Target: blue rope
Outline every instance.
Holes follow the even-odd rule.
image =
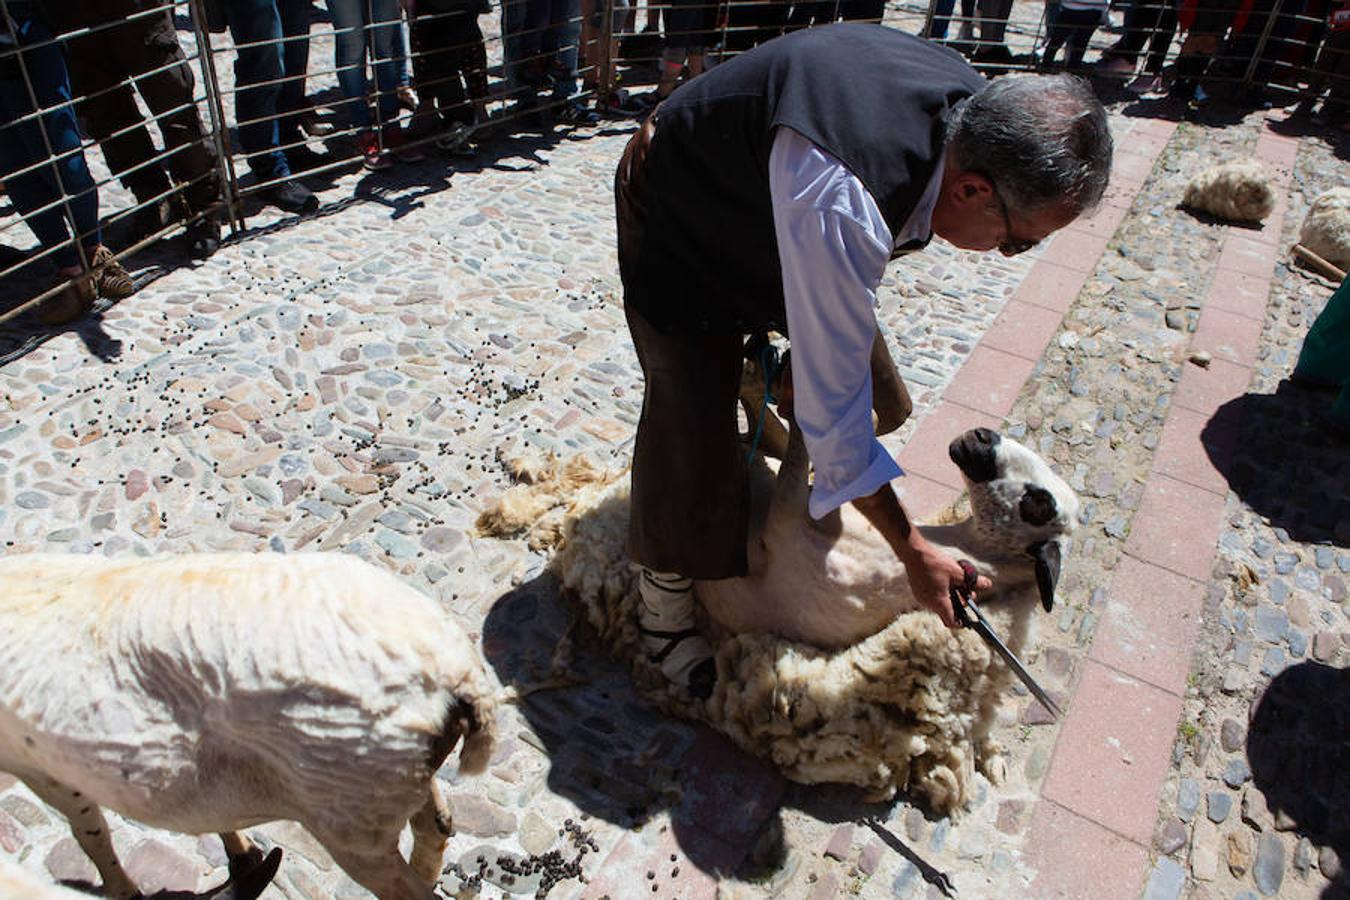
[[[763,373],[765,383],[764,398],[757,418],[757,422],[753,438],[746,459],[747,464],[752,463],[763,433],[763,428],[768,407],[770,403],[777,403],[777,399],[772,395],[772,385],[781,370],[781,362],[777,349],[771,344],[766,343],[760,353],[759,364]]]

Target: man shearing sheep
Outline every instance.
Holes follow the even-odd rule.
[[[815,472],[808,512],[818,520],[851,501],[892,546],[921,604],[954,626],[948,588],[964,581],[958,562],[926,545],[889,483],[903,472],[875,437],[873,407],[884,430],[896,428],[910,412],[910,401],[881,340],[872,307],[888,260],[926,245],[934,233],[962,249],[1023,253],[1098,203],[1107,186],[1113,148],[1104,110],[1085,82],[1066,76],[1021,76],[986,82],[956,52],[879,25],[842,24],[801,31],[764,44],[691,81],[662,103],[628,144],[616,175],[618,246],[627,320],[646,382],[634,453],[629,555],[642,568],[640,618],[644,649],[673,682],[706,699],[717,678],[709,645],[694,629],[692,581],[745,575],[749,495],[736,411],[744,335],[776,330],[793,344],[788,390]]]

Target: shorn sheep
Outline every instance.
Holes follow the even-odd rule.
[[[699,704],[667,682],[639,650],[636,577],[623,552],[629,505],[628,478],[592,470],[592,483],[578,485],[579,466],[569,463],[569,490],[561,491],[546,478],[510,490],[511,505],[529,514],[512,520],[497,507],[480,524],[497,535],[530,529],[532,544],[546,545],[560,533],[550,565],[605,643],[629,663],[643,692],[671,711],[708,722],[800,783],[839,782],[857,784],[878,800],[907,788],[942,813],[959,810],[971,795],[977,763],[991,780],[1001,780],[1004,761],[988,734],[1010,675],[973,632],[948,630],[931,612],[917,610],[903,571],[882,537],[850,506],[816,523],[806,513],[807,460],[799,432],[792,428],[785,460],[775,475],[765,464],[752,471],[751,573],[746,578],[695,583],[709,635],[717,651],[719,678],[712,698]],[[1079,503],[1072,491],[1035,453],[986,429],[957,437],[950,450],[969,487],[971,516],[947,525],[921,526],[929,540],[972,562],[995,582],[995,590],[981,597],[982,607],[1016,652],[1027,644],[1035,602],[1050,604]],[[567,508],[559,531],[551,507]]]
[[[1301,227],[1300,242],[1306,248],[1342,270],[1350,270],[1350,187],[1336,187],[1322,194],[1314,200]]]
[[[1241,160],[1210,167],[1193,177],[1186,187],[1182,204],[1188,208],[1208,213],[1221,219],[1238,222],[1255,223],[1262,221],[1274,210],[1275,196],[1271,183],[1271,175],[1261,163],[1249,160]]]
[[[245,871],[256,851],[237,830],[273,820],[292,819],[305,827],[352,878],[383,900],[431,900],[452,826],[434,774],[462,737],[459,771],[472,774],[484,770],[495,742],[495,696],[473,643],[429,598],[370,564],[344,554],[204,554],[121,560],[80,556],[20,555],[0,558],[0,769],[21,778],[39,797],[66,816],[77,841],[97,867],[106,895],[117,900],[139,896],[137,889],[118,864],[101,806],[154,827],[192,834],[220,832],[234,872]],[[399,833],[410,820],[414,837],[411,864],[398,854]]]

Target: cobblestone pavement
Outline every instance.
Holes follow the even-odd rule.
[[[624,671],[576,634],[575,685],[551,683],[551,657],[572,624],[540,557],[518,542],[477,538],[472,521],[506,486],[497,453],[520,443],[625,465],[642,389],[619,309],[609,183],[629,125],[502,140],[477,166],[453,171],[437,160],[379,175],[342,174],[322,215],[303,221],[261,213],[255,232],[199,267],[171,269],[82,331],[59,334],[0,370],[0,536],[6,554],[46,550],[125,555],[202,550],[345,550],[392,569],[439,600],[481,643],[492,672],[527,695],[504,713],[503,741],[488,775],[468,780],[443,770],[458,830],[446,862],[558,852],[579,860],[591,883],[564,882],[550,896],[710,896],[719,890],[792,898],[936,896],[917,866],[889,848],[896,839],[952,878],[963,897],[1138,896],[1148,876],[1148,897],[1319,896],[1346,853],[1344,734],[1346,638],[1346,457],[1315,426],[1316,398],[1275,391],[1328,287],[1281,265],[1252,350],[1260,362],[1232,373],[1203,302],[1232,231],[1174,208],[1189,175],[1218,158],[1251,155],[1265,118],[1255,114],[1222,127],[1179,126],[1160,155],[1124,153],[1112,213],[1013,261],[935,246],[892,267],[879,314],[920,413],[889,446],[910,454],[936,426],[956,432],[974,415],[1041,449],[1084,496],[1082,530],[1032,669],[1058,693],[1130,724],[1105,762],[1085,753],[1079,778],[1119,788],[1119,810],[1086,811],[1067,768],[1074,732],[1051,723],[1022,694],[1008,699],[997,731],[1014,761],[1008,785],[986,786],[961,819],[931,819],[905,802],[867,807],[848,789],[793,786],[708,731],[666,718],[637,698]],[[1168,585],[1128,577],[1142,557],[1130,542],[1161,470],[1186,483],[1214,478],[1215,563],[1168,573],[1208,588],[1202,618],[1131,620],[1119,583],[1161,593]],[[0,774],[0,854],[57,878],[97,881],[59,816]],[[127,868],[145,888],[203,889],[225,878],[220,842],[163,833],[109,816]],[[1201,424],[1238,436],[1236,453],[1212,463],[1168,450],[1163,424],[1174,416],[1193,344],[1212,348],[1207,373],[1229,374],[1233,400]],[[300,828],[284,823],[255,830],[288,853],[268,898],[364,897]],[[1065,888],[1054,873],[1079,847],[1054,830],[1058,814],[1090,816],[1137,866],[1091,858],[1096,878]],[[1312,195],[1336,180],[1339,160],[1314,136],[1302,142],[1283,218],[1286,247]],[[1025,354],[999,336],[1010,311],[1042,328],[1049,349]],[[1103,694],[1097,654],[1124,647],[1112,673],[1159,664]],[[1146,120],[1112,112],[1122,151],[1144,140]],[[1188,636],[1170,657],[1142,645],[1177,630]],[[944,479],[917,459],[915,486]],[[1249,710],[1289,697],[1249,728]],[[854,823],[873,814],[886,834]]]

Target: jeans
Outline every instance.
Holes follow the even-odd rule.
[[[401,40],[401,18],[396,0],[326,0],[336,35],[336,62],[338,78],[353,124],[365,130],[372,126],[371,116],[365,100],[368,83],[366,71],[366,50],[369,45],[373,56],[378,98],[378,112],[382,124],[387,124],[397,119],[398,105],[396,90],[399,85],[398,53]]]
[[[234,67],[236,83],[236,114],[240,139],[251,169],[260,180],[289,178],[291,174],[285,155],[280,148],[279,112],[283,78],[282,21],[276,0],[225,0],[224,7],[230,31],[236,45],[259,44],[238,49]]]
[[[58,44],[27,48],[52,39],[53,34],[25,0],[7,0],[3,5],[14,23],[21,54],[39,106],[46,111],[39,118],[16,121],[36,111],[18,68],[19,60],[10,56],[0,78],[0,172],[11,200],[45,250],[51,251],[55,265],[66,269],[81,264],[80,255],[69,231],[67,213],[73,220],[75,236],[85,248],[101,244],[98,214],[98,193],[81,148],[81,139],[71,102],[72,96],[64,58]],[[21,175],[13,174],[50,158],[47,143],[59,158]]]
[[[581,31],[581,0],[549,0],[549,29],[544,33],[541,49],[546,53],[556,53],[561,75],[554,80],[553,99],[564,99],[576,95],[579,91],[578,78],[579,46]]]

